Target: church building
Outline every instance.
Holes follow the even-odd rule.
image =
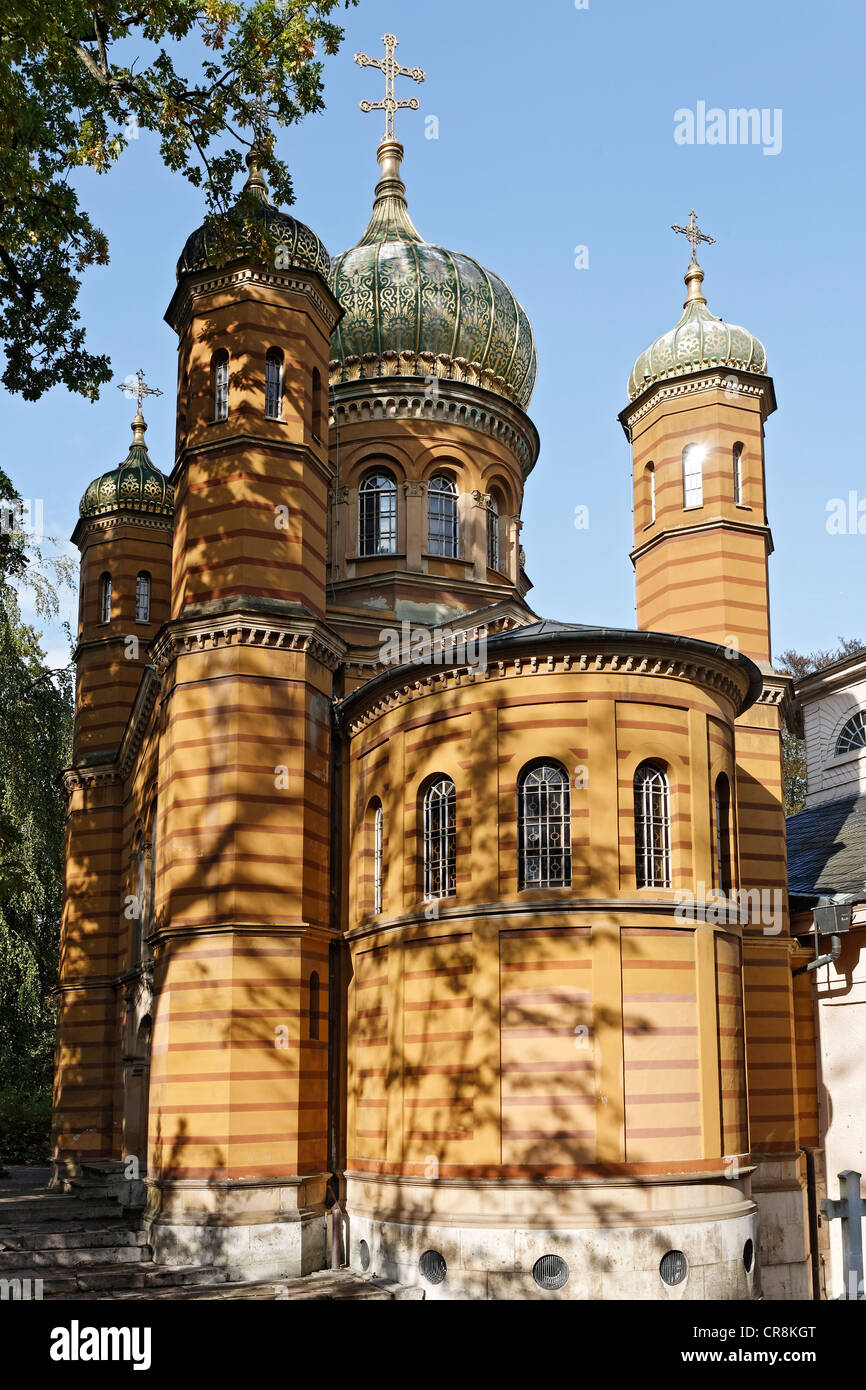
[[[384,37],[386,94],[372,217],[357,245],[332,258],[312,228],[273,206],[253,153],[237,216],[195,230],[184,245],[166,318],[179,339],[174,463],[150,459],[140,401],[127,458],[87,486],[73,538],[81,553],[74,761],[66,776],[69,804],[54,1116],[55,1184],[103,1186],[138,1208],[157,1262],[215,1266],[231,1278],[288,1277],[342,1262],[447,1299],[809,1298],[810,1258],[803,1148],[817,1143],[815,1044],[806,948],[789,931],[780,729],[792,696],[771,662],[764,429],[777,404],[762,342],[709,311],[696,249],[706,238],[691,215],[684,312],[634,363],[619,419],[633,456],[637,629],[544,620],[532,610],[520,538],[523,495],[541,446],[529,413],[537,360],[530,319],[510,286],[468,254],[427,241],[410,218],[393,113],[396,75],[396,39]]]

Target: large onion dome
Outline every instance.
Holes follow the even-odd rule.
[[[370,225],[360,242],[334,260],[330,287],[345,312],[332,338],[331,383],[383,376],[437,377],[463,381],[493,391],[524,408],[531,398],[537,371],[536,352],[529,318],[505,282],[469,256],[426,242],[410,220],[400,169],[404,149],[396,139],[386,138],[377,150],[381,171]]]
[[[151,462],[143,435],[147,428],[140,407],[132,423],[133,437],[128,455],[116,468],[103,474],[88,485],[78,510],[83,519],[112,513],[129,514],[145,514],[168,517],[173,514],[174,490],[168,478]]]
[[[674,328],[661,336],[637,359],[628,382],[628,399],[633,400],[654,383],[711,368],[728,367],[765,375],[767,368],[766,350],[760,340],[745,329],[715,317],[709,310],[701,288],[705,273],[693,257],[685,277],[688,293],[682,316]]]
[[[262,250],[262,233],[279,247],[279,269],[294,267],[316,271],[327,282],[331,267],[330,255],[314,231],[287,212],[279,210],[271,202],[266,184],[252,151],[246,158],[249,175],[237,204],[230,211],[203,224],[189,235],[177,264],[177,279],[186,273],[219,267],[239,259],[259,260]]]

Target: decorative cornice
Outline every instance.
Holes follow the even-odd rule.
[[[320,288],[324,283],[318,273],[311,270],[307,274],[294,267],[283,271],[246,266],[239,268],[203,272],[197,276],[187,276],[176,288],[164,317],[178,335],[182,336],[193,315],[193,306],[196,300],[224,289],[241,291],[246,287],[256,285],[272,287],[307,296],[315,305],[327,325],[330,334],[342,316],[343,311],[329,291],[324,295]]]
[[[406,666],[395,672],[395,687],[382,691],[381,686],[369,693],[370,704],[364,708],[364,687],[353,692],[337,705],[337,711],[352,737],[392,710],[422,699],[461,687],[475,685],[513,676],[571,674],[645,675],[676,679],[717,691],[738,709],[744,698],[744,687],[730,673],[710,663],[671,655],[655,655],[637,651],[576,652],[495,656],[484,670],[467,664],[433,670],[419,667],[416,679],[408,678]],[[520,637],[519,627],[514,635]]]
[[[737,382],[736,395],[760,399],[764,421],[777,408],[772,377],[755,375],[732,367],[700,372],[690,375],[654,383],[631,404],[623,409],[618,417],[626,435],[630,441],[635,427],[658,406],[681,397],[713,391],[731,392],[730,382],[733,377]]]
[[[192,444],[185,444],[179,449],[171,476],[172,485],[177,486],[182,468],[190,457],[215,452],[235,452],[247,446],[285,452],[301,457],[312,466],[328,485],[333,484],[334,472],[326,457],[322,457],[306,443],[240,431],[221,434],[218,438],[205,440]]]
[[[70,539],[80,549],[84,541],[96,532],[109,532],[118,528],[131,525],[140,528],[146,528],[165,532],[169,543],[172,535],[173,519],[172,514],[160,514],[128,509],[97,515],[79,517]],[[105,541],[113,539],[109,534],[99,538]]]
[[[332,424],[344,428],[357,423],[380,420],[414,420],[425,419],[475,430],[504,444],[517,459],[525,478],[536,464],[540,446],[539,436],[531,420],[519,407],[472,384],[438,379],[435,393],[421,382],[398,376],[377,377],[370,379],[347,380],[331,387]]]
[[[161,682],[153,665],[147,665],[144,669],[122,739],[118,753],[117,762],[121,776],[126,778],[140,750],[148,723],[161,687]]]
[[[330,671],[338,669],[346,651],[345,643],[314,616],[293,615],[284,617],[273,613],[258,613],[244,605],[241,596],[238,609],[224,615],[209,613],[177,619],[161,629],[151,646],[153,665],[161,677],[178,656],[233,646],[244,646],[297,651],[310,654]]]
[[[630,553],[630,559],[634,565],[636,560],[671,538],[698,534],[705,531],[723,529],[730,531],[763,535],[767,549],[767,555],[771,555],[775,549],[770,527],[764,523],[751,523],[723,516],[716,516],[689,525],[664,527],[653,536],[634,548]]]

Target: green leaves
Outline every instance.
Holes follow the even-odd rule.
[[[273,0],[158,3],[132,9],[109,0],[88,6],[75,0],[37,1],[26,8],[0,0],[0,335],[7,351],[3,385],[33,401],[58,382],[93,400],[112,374],[107,356],[88,351],[76,306],[82,276],[91,267],[109,264],[106,236],[94,226],[68,179],[75,168],[108,173],[141,129],[156,133],[165,166],[204,191],[207,213],[225,212],[233,201],[232,188],[257,125],[290,125],[324,106],[320,55],[336,53],[344,32],[329,16],[358,0]],[[275,156],[273,130],[259,130],[259,155],[276,203],[293,203],[289,168]],[[195,74],[186,70],[201,41],[207,51]]]

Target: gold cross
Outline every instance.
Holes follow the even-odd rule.
[[[419,110],[420,103],[418,99],[397,100],[394,95],[394,81],[396,76],[406,76],[419,83],[424,82],[426,75],[421,68],[407,68],[398,64],[395,59],[395,50],[399,42],[393,34],[384,34],[383,41],[386,51],[384,59],[375,59],[363,53],[355,53],[354,60],[360,67],[375,67],[382,71],[385,77],[386,91],[384,99],[377,102],[361,101],[360,108],[365,113],[375,110],[384,110],[386,114],[386,125],[384,139],[395,139],[394,116],[398,109]]]
[[[141,404],[144,398],[150,395],[160,396],[164,393],[158,388],[151,388],[145,384],[145,375],[143,369],[139,369],[134,375],[129,377],[122,383],[117,384],[118,389],[122,390],[127,397],[136,399],[138,403],[138,413],[141,414]]]
[[[672,230],[676,233],[685,235],[691,245],[692,261],[696,262],[698,245],[702,242],[709,244],[714,244],[715,238],[702,232],[699,228],[696,213],[694,209],[690,211],[688,227],[684,227],[677,224],[672,224]]]

